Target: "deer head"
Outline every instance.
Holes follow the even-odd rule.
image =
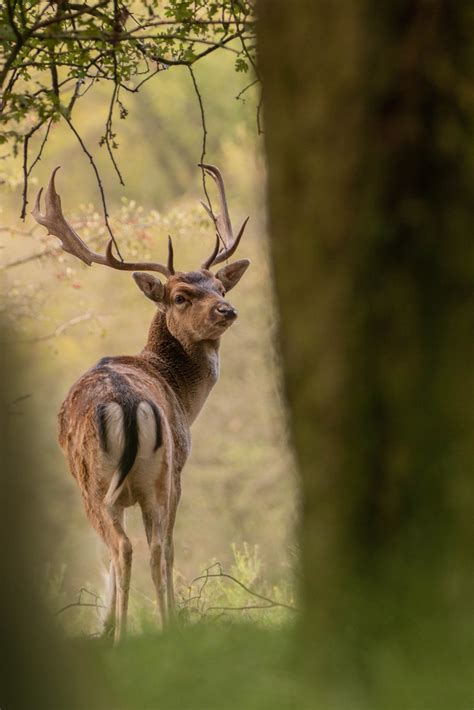
[[[119,270],[134,271],[133,277],[141,291],[165,313],[168,328],[172,335],[180,340],[194,341],[215,340],[236,320],[237,312],[225,299],[226,293],[237,284],[250,264],[248,259],[237,260],[222,267],[214,274],[209,270],[214,266],[227,260],[236,252],[248,220],[247,216],[235,238],[230,219],[223,180],[220,171],[213,165],[200,165],[215,182],[218,190],[220,212],[216,217],[208,206],[202,203],[216,227],[216,242],[213,251],[197,271],[179,272],[174,269],[172,239],[168,238],[168,257],[166,265],[152,262],[123,262],[113,255],[113,239],[108,242],[104,255],[91,251],[65,219],[61,207],[61,199],[55,188],[55,177],[59,167],[52,172],[45,194],[45,213],[40,212],[42,188],[37,195],[32,215],[37,222],[47,228],[49,233],[60,238],[62,249],[90,266],[95,263]],[[167,278],[163,280],[147,272],[157,272]]]

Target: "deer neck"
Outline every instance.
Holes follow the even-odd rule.
[[[190,424],[195,420],[206,400],[219,375],[219,350],[220,340],[214,340],[194,342],[183,342],[175,338],[170,332],[167,326],[165,314],[158,311],[155,316],[150,327],[147,343],[141,355],[151,360],[158,371],[158,375],[171,387],[183,406]]]

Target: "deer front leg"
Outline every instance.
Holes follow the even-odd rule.
[[[173,535],[172,529],[170,535],[167,535],[165,551],[166,577],[166,590],[168,610],[168,617],[169,621],[173,621],[175,617],[175,607],[174,584],[173,574],[174,560],[174,547],[172,535]]]
[[[174,492],[170,498],[170,509],[167,527],[165,555],[166,565],[167,593],[168,613],[171,620],[175,615],[174,577],[173,573],[174,563],[174,550],[173,533],[180,496],[180,485],[178,483]]]
[[[106,610],[103,623],[102,637],[106,638],[111,635],[115,628],[116,610],[116,575],[113,560],[110,561],[107,584]]]

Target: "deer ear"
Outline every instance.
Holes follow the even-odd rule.
[[[238,283],[250,264],[249,259],[241,259],[225,266],[216,273],[216,278],[220,280],[227,292]]]
[[[151,300],[158,303],[162,301],[164,296],[164,286],[158,278],[148,273],[142,272],[133,272],[133,277],[140,290]]]

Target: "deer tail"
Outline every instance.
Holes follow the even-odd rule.
[[[130,398],[121,402],[111,402],[98,405],[97,410],[97,418],[100,443],[103,450],[114,460],[118,462],[109,485],[104,501],[107,506],[115,503],[121,493],[127,477],[133,466],[138,455],[147,458],[161,446],[162,440],[161,424],[159,410],[153,402]]]

